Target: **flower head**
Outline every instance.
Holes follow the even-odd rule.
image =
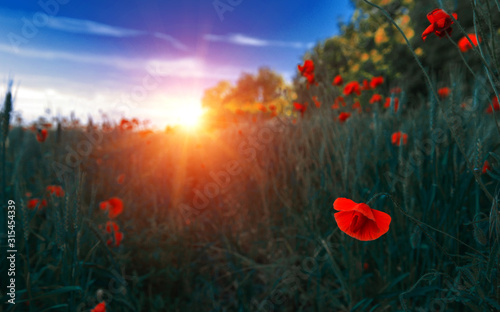
[[[373,90],[374,89],[380,85],[383,84],[384,80],[385,79],[381,76],[377,77],[373,77],[371,81],[370,82],[370,86]]]
[[[474,46],[477,46],[478,45],[478,41],[480,42],[482,41],[481,38],[472,33],[473,34],[467,34],[469,35],[463,37],[458,41],[458,45],[460,49],[462,52],[466,52],[471,49],[472,49],[472,45],[471,44],[467,38],[468,37]]]
[[[446,87],[438,89],[438,91],[437,91],[439,96],[441,97],[439,98],[444,98],[448,97],[451,91],[450,88]]]
[[[482,174],[486,174],[486,172],[492,169],[490,163],[486,160],[483,165],[482,172]]]
[[[106,306],[104,301],[98,304],[92,309],[91,308],[91,312],[106,312]]]
[[[491,105],[488,105],[488,106],[485,111],[489,114],[493,113],[493,111],[497,111],[500,110],[500,106],[498,98],[496,96],[494,97],[493,97]],[[493,109],[492,107],[493,104]]]
[[[48,135],[48,130],[46,129],[38,129],[36,137],[39,142],[44,142],[46,139]]]
[[[307,108],[307,101],[305,104],[301,104],[296,102],[294,104],[295,111],[296,110],[301,113],[302,118]]]
[[[108,215],[109,218],[112,219],[116,218],[117,216],[123,212],[123,204],[122,200],[116,197],[113,197],[106,201],[101,202],[99,206],[101,210],[109,210]]]
[[[441,9],[435,9],[427,14],[427,18],[431,24],[425,30],[422,34],[422,38],[425,42],[426,37],[430,34],[434,32],[440,39],[446,36],[446,34],[451,35],[452,31],[451,25],[454,23],[451,17],[448,13]],[[452,16],[457,20],[457,14],[452,12]]]
[[[352,95],[350,94],[355,93],[359,96],[361,93],[359,82],[355,81],[353,81],[348,83],[347,83],[344,88],[344,95]]]
[[[347,112],[341,112],[338,117],[338,120],[343,123],[344,122],[349,118],[350,118],[351,114]]]
[[[36,198],[29,200],[27,204],[27,208],[30,209],[36,208],[38,205],[38,208],[39,210],[47,206],[47,201],[44,199],[41,200],[37,198]]]
[[[391,221],[391,217],[387,213],[370,208],[366,203],[358,203],[346,198],[337,198],[332,207],[339,212],[335,213],[334,217],[341,231],[352,237],[362,241],[369,241],[377,239],[388,231]]]
[[[332,85],[337,86],[341,86],[343,83],[343,78],[339,75],[337,75],[334,79],[332,83]]]
[[[394,111],[396,112],[398,111],[399,103],[399,99],[400,98],[396,97],[394,99]],[[391,102],[392,102],[390,97],[387,97],[384,106],[384,108],[389,108],[391,106]]]
[[[382,101],[382,96],[379,94],[374,94],[369,101],[370,104],[372,104]]]
[[[54,185],[50,185],[46,187],[47,193],[48,191],[51,195],[54,194],[55,194],[56,197],[64,197],[65,193],[61,186]]]
[[[398,146],[402,145],[400,144],[406,145],[407,143],[408,135],[400,131],[392,134],[391,139],[392,144]]]

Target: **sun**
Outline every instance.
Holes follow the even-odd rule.
[[[181,126],[186,128],[191,129],[197,128],[200,124],[201,118],[204,113],[204,111],[200,104],[196,103],[187,103],[183,105],[176,110],[176,118],[175,123]]]

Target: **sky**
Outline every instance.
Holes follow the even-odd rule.
[[[349,0],[286,1],[282,0],[149,0],[145,1],[133,0],[42,0],[38,1],[18,0],[3,0],[0,4],[0,91],[5,92],[8,80],[14,78],[15,94],[14,110],[27,122],[42,116],[69,116],[71,112],[85,123],[89,115],[98,120],[103,113],[113,120],[133,117],[150,120],[157,127],[176,123],[185,112],[200,107],[204,91],[222,80],[236,81],[242,72],[256,74],[259,67],[266,66],[283,75],[286,81],[291,81],[305,52],[317,43],[339,33],[338,20],[348,22],[354,10]]]

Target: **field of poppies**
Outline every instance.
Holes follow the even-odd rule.
[[[224,124],[202,123],[198,132],[170,126],[159,132],[133,117],[84,124],[75,117],[26,124],[9,116],[15,104],[9,87],[2,109],[1,126],[2,229],[7,228],[2,243],[15,250],[15,292],[11,291],[9,251],[0,260],[1,304],[15,298],[16,305],[3,305],[3,311],[445,311],[500,311],[500,220],[499,199],[500,165],[500,87],[498,1],[396,1],[356,1],[357,8],[352,24],[344,25],[342,34],[315,46],[298,65],[296,79],[287,91],[277,90],[275,98],[255,104],[255,111],[230,109],[214,112]]]

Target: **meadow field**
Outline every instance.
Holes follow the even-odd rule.
[[[2,311],[406,311],[500,311],[500,217],[499,202],[500,162],[500,68],[499,64],[500,4],[497,0],[445,1],[378,1],[357,1],[353,21],[343,26],[341,34],[317,45],[305,54],[300,64],[289,64],[297,73],[292,85],[286,85],[265,67],[255,77],[243,76],[235,86],[215,88],[205,99],[206,112],[195,127],[169,126],[161,131],[132,116],[110,116],[101,120],[48,116],[31,123],[10,116],[16,105],[13,84],[7,86],[1,114],[1,207],[2,251],[0,270]],[[256,101],[240,102],[237,97],[223,98],[221,89],[241,90],[249,78],[262,88]],[[14,288],[9,273],[15,268]]]

